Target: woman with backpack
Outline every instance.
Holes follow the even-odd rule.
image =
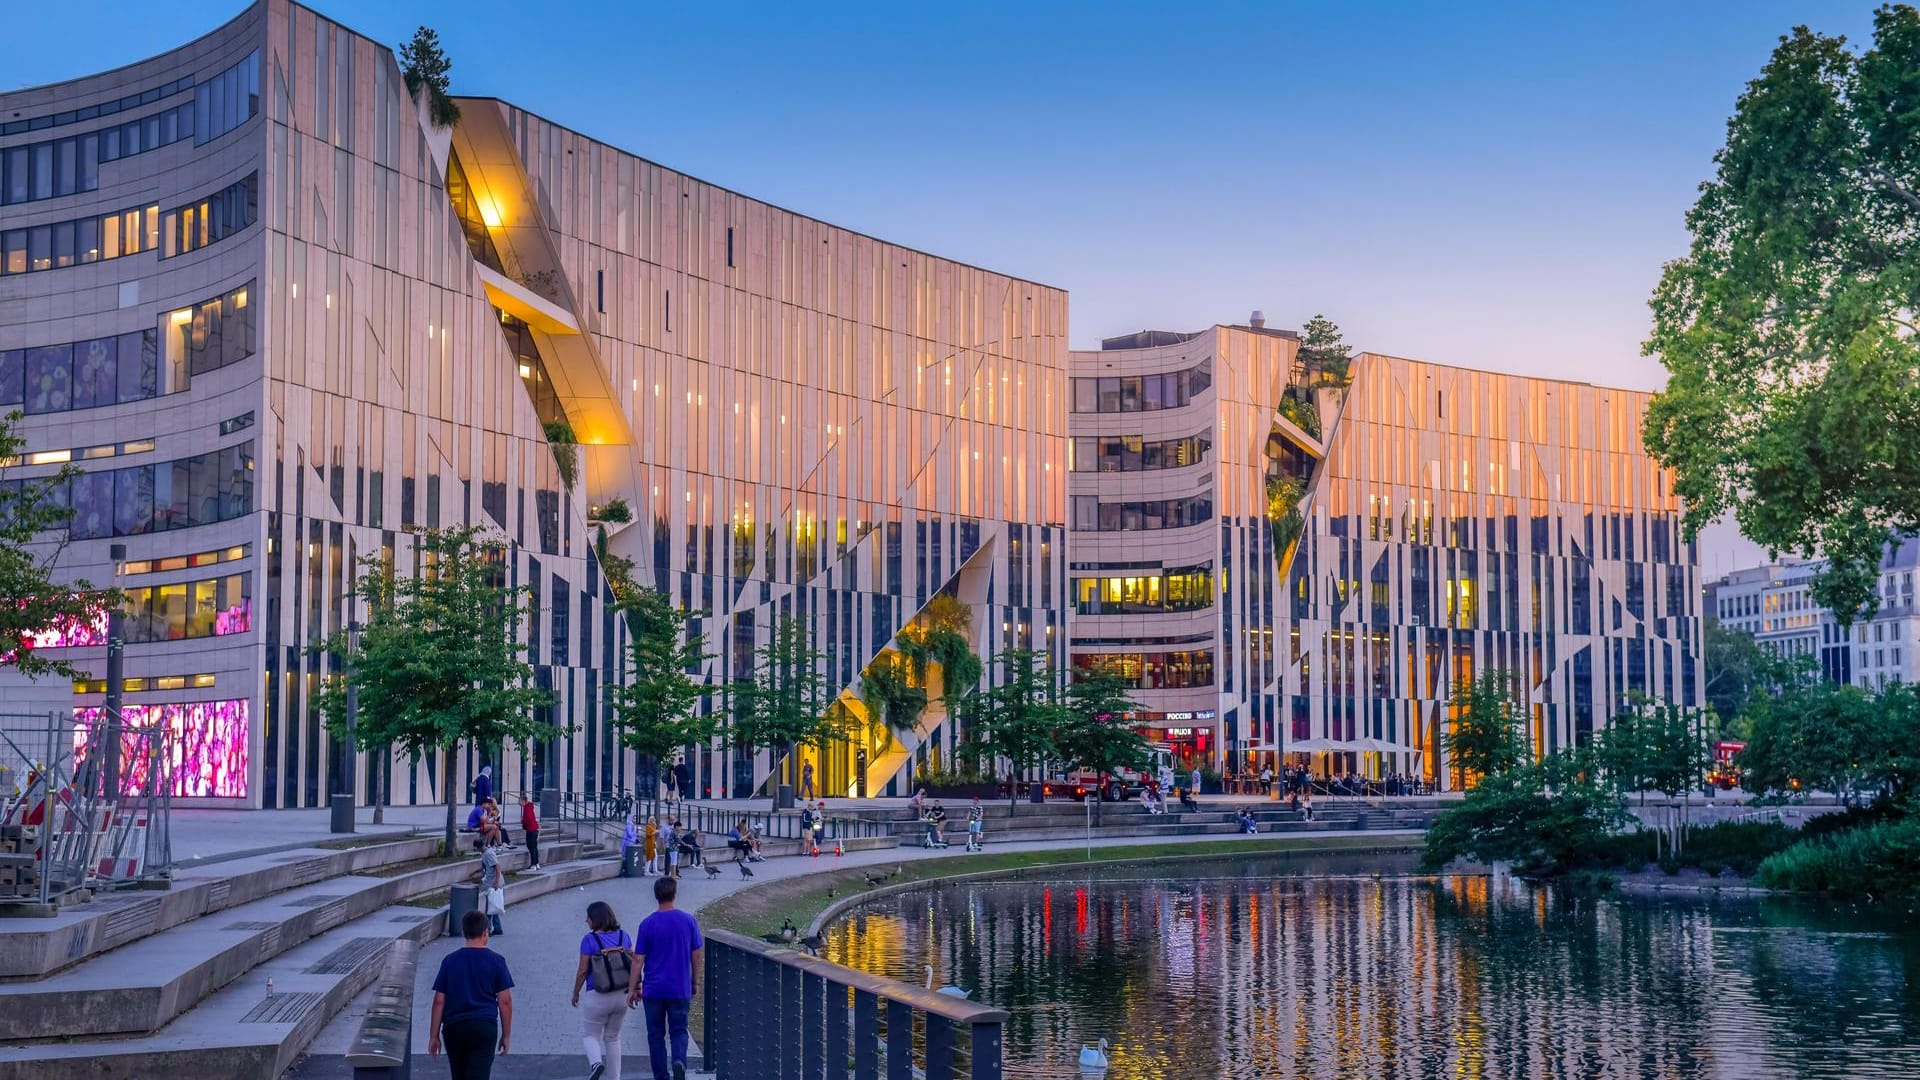
[[[581,1009],[585,1051],[590,1067],[586,1080],[621,1080],[621,1030],[627,1010],[626,991],[631,979],[633,960],[633,941],[621,928],[609,903],[594,900],[586,910],[588,933],[581,939],[579,961],[573,983],[572,1005]],[[588,990],[586,1005],[581,1004],[583,986]]]

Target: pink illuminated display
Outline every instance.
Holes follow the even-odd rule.
[[[95,611],[90,621],[73,620],[29,632],[25,635],[31,649],[40,649],[104,645],[107,641],[107,616],[105,611]]]
[[[250,600],[243,600],[240,604],[221,610],[216,615],[214,636],[223,636],[248,632],[251,628],[251,619]]]
[[[135,793],[145,786],[149,769],[139,732],[162,723],[170,732],[171,785],[173,797],[245,798],[248,793],[248,746],[250,726],[250,703],[245,698],[204,702],[123,706],[123,720],[129,730],[123,736],[123,793]],[[100,720],[100,707],[75,707],[75,720],[84,722],[74,732],[76,760],[85,756],[87,732]]]

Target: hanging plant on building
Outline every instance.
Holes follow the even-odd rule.
[[[892,731],[911,731],[916,727],[928,703],[928,698],[923,684],[914,679],[912,660],[900,653],[888,651],[877,657],[862,674],[860,694],[873,716],[880,720],[884,727]]]
[[[451,61],[441,47],[436,31],[423,25],[418,27],[412,39],[400,48],[398,56],[408,93],[417,98],[423,89],[428,93],[430,118],[435,125],[446,127],[455,124],[461,115],[458,105],[449,95]]]
[[[565,488],[572,489],[576,483],[578,472],[578,447],[572,427],[564,420],[552,420],[543,425],[545,435],[553,452],[558,473]]]
[[[1270,474],[1267,479],[1267,516],[1274,543],[1277,565],[1284,569],[1288,563],[1294,546],[1304,531],[1304,517],[1299,508],[1305,491],[1299,478],[1281,474]]]
[[[632,512],[627,502],[621,497],[615,496],[597,510],[594,516],[598,521],[609,523],[626,523],[632,520]]]
[[[914,664],[914,673],[922,686],[928,683],[931,664],[939,664],[942,680],[941,702],[950,713],[956,712],[960,703],[976,690],[983,671],[982,662],[972,649],[969,631],[972,613],[969,607],[950,594],[942,593],[934,597],[914,623],[898,636],[895,647]]]
[[[1278,412],[1290,422],[1313,438],[1318,439],[1322,438],[1322,427],[1317,408],[1314,404],[1303,397],[1295,397],[1291,390],[1281,397]]]

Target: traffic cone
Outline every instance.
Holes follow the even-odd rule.
[[[843,854],[842,844],[837,838],[836,840],[834,853],[836,857],[841,857]]]

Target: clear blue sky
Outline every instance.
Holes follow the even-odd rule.
[[[325,0],[325,14],[391,45],[424,21],[438,28],[454,61],[454,91],[503,96],[560,122],[716,183],[891,240],[1070,289],[1074,344],[1145,327],[1189,329],[1264,309],[1272,325],[1292,326],[1325,311],[1357,346],[1399,355],[1653,389],[1663,372],[1638,352],[1647,327],[1646,299],[1663,261],[1685,251],[1682,216],[1709,170],[1735,96],[1796,22],[1866,40],[1873,0],[1575,4],[1270,2],[836,4],[709,2]],[[66,0],[10,6],[7,86],[38,84],[112,67],[188,41],[241,10],[235,0]]]

